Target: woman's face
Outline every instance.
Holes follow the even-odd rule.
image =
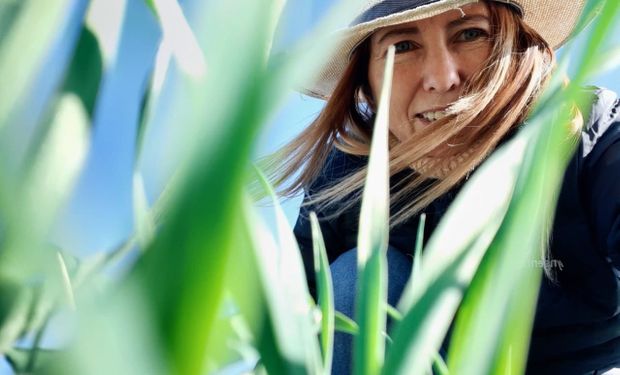
[[[387,50],[390,45],[395,45],[396,51],[390,111],[390,131],[401,141],[408,138],[417,131],[433,125],[433,121],[442,117],[444,109],[460,97],[465,83],[472,75],[483,69],[491,51],[489,10],[485,3],[476,3],[464,6],[459,10],[452,10],[430,18],[380,29],[373,34],[370,41],[369,81],[373,96],[378,99],[382,85]]]

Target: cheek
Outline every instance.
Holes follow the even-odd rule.
[[[372,61],[369,63],[368,78],[368,82],[370,86],[371,93],[375,101],[378,102],[383,82],[383,73],[378,67],[378,62],[370,60]]]
[[[406,109],[412,101],[417,87],[419,86],[420,78],[417,72],[414,64],[404,64],[400,65],[396,64],[394,70],[394,74],[392,88],[392,96],[391,100],[398,108],[406,110]]]
[[[410,65],[395,65],[390,104],[390,124],[389,122],[390,131],[401,141],[407,139],[411,136],[413,131],[409,117],[409,110],[413,102],[419,79]]]
[[[487,47],[483,47],[468,51],[461,54],[460,59],[460,64],[463,69],[466,73],[468,77],[480,71],[484,68],[489,57],[491,52],[491,46]]]

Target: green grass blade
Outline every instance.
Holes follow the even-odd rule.
[[[31,350],[16,348],[11,348],[6,354],[6,359],[9,363],[15,374],[34,373],[40,373],[43,367],[38,365],[40,363],[44,363],[52,360],[58,357],[60,351],[54,350],[49,350],[37,349],[37,362],[33,365],[30,361],[32,356],[32,352]]]
[[[605,73],[612,71],[616,69],[620,66],[620,46],[616,46],[601,53],[600,59],[600,63],[597,68],[592,74],[599,76]]]
[[[390,97],[395,49],[390,47],[387,57],[379,108],[375,124],[370,156],[361,209],[358,240],[358,280],[356,310],[356,318],[361,330],[354,340],[354,374],[378,374],[383,365],[385,346],[385,342],[381,332],[385,331],[386,319],[385,308],[387,293],[386,254],[388,243],[389,221],[389,211],[388,130]]]
[[[419,277],[421,270],[421,262],[424,237],[424,231],[426,220],[426,214],[420,214],[420,220],[417,233],[416,242],[414,253],[413,269],[411,277],[413,281],[411,282],[415,284],[415,280]]]
[[[504,222],[479,269],[461,309],[451,343],[448,365],[451,371],[460,374],[470,374],[489,373],[493,364],[494,353],[506,322],[507,307],[513,290],[523,287],[521,280],[529,278],[539,282],[540,275],[536,275],[535,270],[526,266],[540,251],[539,247],[542,242],[542,229],[555,202],[554,191],[548,187],[560,183],[562,174],[554,171],[564,171],[565,164],[560,163],[557,155],[567,155],[557,151],[555,155],[539,156],[533,160],[528,158],[518,184],[526,184],[525,188],[517,190]],[[519,318],[530,322],[533,306],[528,306],[536,301],[520,301],[531,314]],[[521,336],[521,351],[526,350],[528,330],[519,332]],[[523,354],[513,362],[515,366],[522,366],[525,359]],[[531,124],[541,126],[549,123],[543,119]],[[544,137],[542,134],[532,139],[533,144]],[[546,185],[540,182],[545,180],[547,187],[545,192],[537,190]],[[535,297],[536,293],[526,292],[531,297]],[[546,147],[539,144],[538,148]],[[525,337],[525,346],[522,342]]]
[[[226,277],[223,283],[225,286],[224,299],[217,316],[213,330],[210,335],[206,351],[206,363],[204,373],[226,373],[226,368],[232,364],[240,361],[247,363],[258,360],[260,354],[272,358],[277,357],[284,363],[283,357],[275,345],[270,347],[272,354],[257,344],[264,342],[264,336],[275,336],[272,328],[266,329],[266,322],[270,317],[265,296],[263,279],[256,257],[262,251],[254,250],[254,246],[265,245],[261,243],[253,243],[248,229],[244,224],[235,239],[230,258],[225,271]],[[272,338],[271,343],[277,342]]]
[[[423,266],[415,283],[410,279],[399,304],[399,310],[404,312],[404,318],[398,325],[392,335],[394,341],[389,350],[383,374],[425,374],[430,366],[441,344],[466,289],[474,275],[479,264],[487,248],[496,234],[509,203],[527,142],[524,134],[518,134],[515,139],[496,151],[489,161],[480,167],[461,191],[428,242],[422,258]]]
[[[0,130],[5,130],[7,122],[16,118],[21,119],[25,112],[32,111],[35,104],[41,102],[36,95],[49,94],[47,86],[45,90],[40,87],[35,87],[43,68],[50,68],[45,63],[50,58],[51,52],[50,48],[56,43],[59,36],[58,30],[68,31],[77,26],[83,17],[87,2],[83,0],[50,0],[43,6],[37,1],[24,1],[16,14],[17,18],[2,39],[0,47],[0,81],[4,83],[0,89],[0,95],[3,99],[0,104]],[[63,58],[68,57],[74,42],[73,36],[67,36],[63,50]],[[59,82],[62,76],[63,69],[53,69],[49,71],[53,76],[45,77],[50,82]],[[57,59],[49,64],[57,64],[62,61],[61,54],[56,54]]]
[[[334,333],[335,327],[333,286],[331,274],[325,246],[316,214],[312,211],[310,218],[312,229],[314,256],[314,267],[316,275],[317,284],[318,302],[321,312],[321,334],[320,334],[323,359],[323,368],[326,373],[331,373]]]
[[[14,22],[18,17],[20,11],[25,2],[20,0],[5,0],[0,3],[0,43],[3,43],[5,37],[14,26]]]
[[[340,312],[336,311],[335,314],[335,330],[341,332],[348,333],[352,335],[357,335],[359,332],[359,326],[351,319],[347,316]]]
[[[320,349],[314,335],[312,309],[308,298],[309,294],[303,263],[296,239],[274,191],[267,179],[260,170],[256,169],[259,179],[271,200],[274,207],[279,241],[279,265],[278,274],[280,278],[280,290],[285,301],[295,308],[291,311],[292,323],[289,327],[282,327],[282,331],[289,335],[292,342],[288,344],[290,350],[301,351],[295,355],[305,364],[307,373],[314,373],[321,368]],[[279,326],[282,321],[276,321]]]
[[[598,70],[601,61],[599,56],[601,56],[601,47],[604,41],[608,36],[608,32],[611,28],[615,19],[618,14],[618,8],[620,8],[620,3],[616,1],[594,0],[589,0],[599,4],[603,4],[601,9],[599,18],[591,28],[588,34],[588,42],[580,60],[579,68],[573,82],[580,82],[585,83],[586,79]],[[571,97],[570,92],[567,97]]]
[[[417,299],[415,305],[405,314],[392,335],[393,339],[382,374],[425,374],[437,353],[460,302],[467,286],[467,278],[473,277],[477,260],[481,258],[490,240],[489,235],[492,233],[481,234],[481,240],[465,248],[445,269],[445,274],[425,287],[425,293]]]
[[[96,36],[86,25],[83,28],[66,75],[64,85],[61,91],[75,94],[82,102],[88,114],[90,119],[92,119],[98,93],[103,73],[103,56]]]
[[[73,288],[66,263],[62,254],[58,251],[56,254],[58,263],[58,267],[60,275],[62,286],[63,294],[65,298],[66,304],[74,311],[76,310],[76,306],[74,292],[74,288]]]
[[[68,94],[61,98],[48,135],[37,155],[27,177],[14,197],[15,201],[22,202],[18,210],[12,211],[13,221],[9,229],[13,232],[4,245],[3,260],[0,264],[0,273],[17,280],[24,279],[37,272],[41,272],[49,255],[42,244],[60,210],[67,201],[81,171],[90,145],[88,116],[76,95]]]
[[[266,18],[271,8],[270,2],[243,1],[239,2],[211,2],[189,1],[184,4],[193,10],[190,22],[206,56],[207,74],[203,81],[178,74],[169,84],[169,106],[157,114],[157,118],[166,119],[183,133],[182,142],[186,141],[182,157],[182,181],[175,197],[171,198],[173,208],[167,217],[167,222],[136,269],[135,276],[140,279],[155,314],[160,340],[164,343],[173,368],[180,373],[198,373],[202,369],[205,349],[217,315],[224,289],[225,269],[238,227],[238,219],[242,214],[241,201],[246,165],[256,134],[268,111],[258,105],[264,81],[264,66],[255,62],[264,60],[267,43],[267,31]],[[232,30],[223,41],[221,29]],[[230,53],[230,45],[235,45],[235,53]],[[231,21],[229,14],[239,15]]]
[[[532,326],[533,320],[525,317],[532,317],[534,313],[536,299],[538,295],[538,290],[540,283],[541,272],[531,272],[520,277],[523,281],[519,283],[519,288],[515,289],[514,294],[511,298],[506,309],[507,312],[501,341],[499,345],[492,374],[522,374],[525,370],[525,361],[527,357],[530,338],[529,335]]]
[[[34,297],[32,289],[20,286],[13,281],[5,280],[1,280],[0,285],[0,353],[5,353],[12,347],[15,340],[20,337],[27,322],[27,317],[30,305],[33,301]]]
[[[306,374],[308,365],[304,346],[308,340],[314,340],[316,346],[317,354],[319,353],[318,342],[314,333],[300,331],[300,325],[310,320],[310,310],[303,311],[288,300],[289,296],[284,285],[288,280],[283,279],[282,268],[279,259],[283,251],[291,251],[287,249],[280,249],[262,221],[250,208],[249,202],[246,206],[246,221],[253,252],[261,284],[261,290],[266,302],[266,313],[262,326],[256,337],[258,349],[261,355],[261,360],[269,373]],[[316,359],[320,366],[320,354]]]
[[[44,7],[33,1],[22,2],[11,27],[3,37],[0,46],[0,76],[4,82],[0,95],[7,97],[0,105],[0,131],[5,135],[2,151],[5,162],[1,171],[0,204],[4,223],[9,223],[1,254],[0,273],[17,280],[24,279],[41,270],[45,263],[43,244],[53,222],[69,195],[82,166],[88,146],[89,120],[73,94],[63,94],[51,101],[65,71],[64,62],[70,58],[87,3],[80,1],[52,1]],[[41,128],[39,122],[43,117],[52,123],[34,153],[28,154],[32,139],[31,132]],[[26,142],[13,142],[5,137],[20,132],[24,133]],[[64,38],[62,46],[58,46],[60,38]],[[20,166],[16,173],[10,168]]]
[[[58,210],[67,199],[84,165],[90,146],[90,131],[88,115],[79,98],[71,94],[66,94],[60,99],[56,115],[52,122],[50,130],[34,162],[28,179],[25,184],[27,188],[26,193],[36,207],[31,207],[30,213],[36,212],[37,224],[31,223],[30,226],[40,228],[39,230],[45,231],[53,221]]]
[[[541,273],[532,269],[530,262],[529,268],[522,272],[519,288],[515,288],[507,303],[507,313],[503,323],[503,333],[495,355],[493,373],[503,374],[508,373],[516,374],[524,372],[525,362],[528,354],[529,336],[532,325]],[[554,204],[548,205],[553,199],[545,200],[545,196],[556,196],[563,179],[563,174],[556,171],[564,171],[564,167],[575,150],[569,143],[562,124],[570,120],[567,113],[563,113],[555,119],[557,127],[541,132],[541,146],[535,149],[534,160],[544,160],[550,164],[532,162],[531,180],[539,181],[538,186],[533,181],[530,194],[535,202],[537,192],[541,196],[540,200],[545,203],[538,207],[534,204],[531,205],[542,210],[541,216],[552,218]],[[605,42],[610,37],[609,30],[612,30],[620,12],[620,4],[616,2],[601,2],[601,15],[591,30],[588,46],[592,54],[582,55],[576,77],[563,95],[559,95],[558,103],[574,103],[589,105],[589,99],[583,91],[582,86],[590,76],[599,74],[618,66],[617,50],[607,48]],[[523,227],[518,217],[514,219],[514,228],[509,228],[517,232],[516,236],[522,236],[518,231]],[[546,244],[548,233],[539,233],[538,237]],[[515,217],[524,212],[516,210]],[[540,245],[534,237],[536,242],[532,247]],[[522,217],[521,222],[526,223],[526,219]],[[534,255],[530,260],[537,260]]]
[[[449,369],[448,369],[447,365],[441,356],[437,353],[433,356],[433,368],[434,372],[438,375],[449,375],[450,373]]]
[[[580,18],[571,35],[571,39],[572,38],[581,33],[584,29],[590,25],[595,18],[601,13],[605,4],[606,0],[587,0],[586,2]]]
[[[393,319],[397,321],[401,321],[403,319],[403,315],[394,307],[386,303],[385,307],[386,309],[386,313]]]
[[[551,221],[566,166],[575,150],[576,142],[568,142],[567,125],[571,111],[561,110],[572,103],[583,103],[581,83],[594,70],[598,50],[603,44],[606,32],[620,9],[620,4],[616,2],[607,2],[597,23],[593,28],[591,41],[588,45],[589,53],[583,55],[576,78],[565,91],[559,93],[557,103],[569,103],[556,108],[559,113],[548,111],[530,120],[530,127],[535,128],[532,147],[520,176],[518,186],[504,223],[481,268],[463,305],[463,311],[458,318],[449,354],[449,369],[459,374],[500,373],[508,370],[512,373],[522,373],[525,368],[530,333],[541,274],[530,265],[542,251],[548,235],[543,229]],[[484,314],[484,309],[492,309],[497,314]]]
[[[98,291],[96,285],[92,283],[84,286],[80,293],[77,293],[77,302],[80,307],[80,314],[72,341],[59,355],[39,364],[45,367],[41,373],[54,375],[75,374],[87,374],[98,375],[113,374],[126,375],[138,373],[160,375],[173,373],[166,363],[156,337],[156,332],[150,329],[152,316],[138,288],[126,282],[122,285],[113,285],[113,293]]]
[[[133,185],[134,226],[139,245],[141,249],[146,249],[148,245],[152,240],[155,234],[155,229],[156,225],[152,216],[147,197],[144,182],[142,176],[139,172],[134,172]]]

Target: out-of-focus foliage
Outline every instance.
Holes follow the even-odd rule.
[[[50,233],[83,170],[94,128],[114,118],[105,112],[113,107],[114,91],[108,91],[125,67],[113,59],[106,63],[102,36],[84,20],[92,1],[78,0],[0,0],[0,195],[0,349],[16,372],[76,374],[319,373],[330,371],[335,330],[355,335],[355,372],[359,374],[426,374],[432,365],[439,374],[523,373],[539,274],[535,269],[522,267],[522,272],[504,272],[506,265],[525,264],[538,254],[543,232],[536,230],[550,217],[563,170],[573,150],[564,140],[566,118],[553,110],[578,100],[579,86],[599,67],[611,68],[618,62],[617,53],[599,53],[620,5],[613,1],[588,1],[583,26],[601,12],[589,30],[591,42],[580,60],[577,77],[563,90],[557,78],[524,130],[490,159],[469,182],[424,250],[417,248],[414,275],[397,309],[385,303],[385,252],[388,235],[387,112],[392,64],[388,63],[362,207],[359,247],[360,262],[357,311],[353,321],[334,310],[330,271],[316,218],[312,217],[319,299],[312,302],[305,284],[304,270],[295,240],[271,188],[259,171],[255,174],[275,206],[277,228],[274,234],[256,213],[245,192],[250,156],[259,132],[293,86],[312,78],[335,43],[328,33],[357,9],[359,1],[341,1],[308,38],[300,41],[287,53],[271,52],[275,30],[285,2],[277,0],[200,1],[150,0],[120,4],[143,16],[154,17],[160,27],[155,31],[131,27],[132,16],[122,20],[121,40],[143,45],[133,60],[153,71],[143,84],[140,101],[125,103],[138,141],[133,176],[135,233],[115,248],[83,259],[50,245]],[[178,169],[161,196],[150,205],[138,161],[147,157],[141,145],[154,123],[176,128],[180,142]],[[41,348],[42,339],[55,316],[69,319],[72,333],[69,343],[56,348]],[[436,353],[460,305],[448,366]],[[124,263],[124,273],[111,278],[105,271]],[[389,335],[385,334],[387,315],[396,321]],[[12,137],[23,127],[27,135],[19,142]],[[507,250],[528,243],[529,252]],[[487,311],[483,325],[479,311]]]

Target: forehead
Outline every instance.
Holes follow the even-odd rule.
[[[449,25],[451,23],[464,17],[468,19],[473,16],[484,16],[488,18],[489,16],[489,10],[487,5],[483,2],[479,2],[462,6],[462,7],[453,9],[432,17],[400,24],[383,27],[373,32],[371,40],[375,43],[388,33],[395,30],[406,29],[412,30],[413,29],[419,30],[422,32],[431,25],[440,27]],[[480,20],[480,17],[476,17],[475,19]]]

